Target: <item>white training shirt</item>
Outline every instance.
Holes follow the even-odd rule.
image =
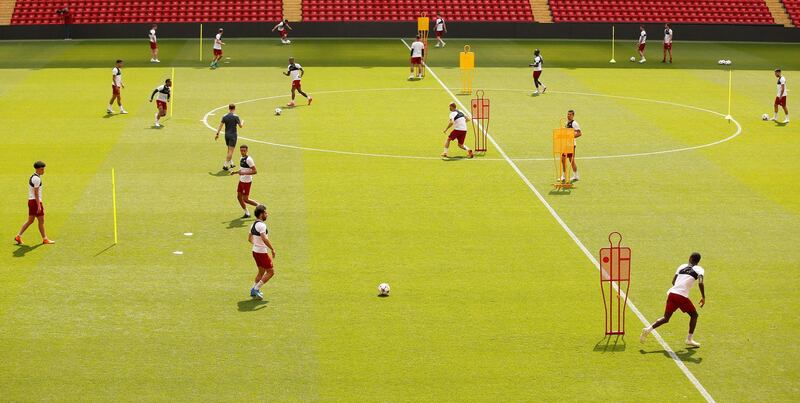
[[[670,29],[665,29],[665,32],[664,43],[668,44],[672,43],[672,41],[673,31]]]
[[[216,34],[214,43],[213,48],[214,49],[221,50],[222,48],[222,43],[221,39],[222,35],[223,34],[219,33],[217,34]]]
[[[444,30],[445,21],[441,18],[439,18],[435,20],[435,30],[440,32]]]
[[[677,294],[689,298],[689,293],[691,288],[697,279],[698,280],[703,281],[704,273],[704,269],[698,265],[692,266],[688,264],[684,264],[679,266],[676,272],[677,277],[673,286],[669,289],[668,294],[671,293]]]
[[[567,128],[573,128],[576,132],[581,130],[580,127],[579,123],[577,121],[573,120],[573,121],[570,122],[569,120],[567,123]],[[574,145],[577,145],[577,138],[575,138],[574,141]]]
[[[450,112],[449,118],[453,123],[453,130],[467,131],[466,117],[461,111],[457,110]]]
[[[534,59],[534,71],[542,71],[542,67],[543,63],[542,64],[543,58],[542,60],[541,56],[535,56]]]
[[[255,232],[259,234],[258,235],[253,234],[253,242],[252,251],[258,253],[268,253],[268,248],[265,243],[260,234],[265,234],[267,230],[266,224],[261,221],[257,221],[254,225]]]
[[[277,30],[280,31],[284,31],[285,29],[285,24],[282,20],[278,25],[277,23]]]
[[[645,44],[646,42],[646,38],[647,36],[646,31],[641,31],[640,33],[639,44]]]
[[[163,84],[158,87],[157,86],[156,100],[158,101],[167,102],[168,100],[168,96],[169,90],[165,91],[164,92],[165,86]]]
[[[149,39],[151,43],[156,43],[157,41],[156,35],[156,31],[153,29],[152,28],[149,32]]]
[[[777,97],[782,97],[786,96],[788,92],[788,88],[786,86],[786,80],[785,76],[782,76],[778,79],[777,84]]]
[[[294,65],[288,65],[288,70],[290,74],[291,80],[296,81],[301,80],[301,70],[299,70],[303,67],[298,63],[294,63]]]
[[[251,156],[247,156],[245,160],[240,162],[240,169],[244,172],[253,168],[255,165],[254,161]],[[252,175],[247,175],[241,174],[239,181],[245,183],[249,183],[253,181]]]
[[[122,70],[117,67],[112,68],[113,81],[113,85],[117,87],[121,87],[122,84],[121,71]]]
[[[36,200],[36,197],[34,193],[34,188],[39,188],[39,200],[42,201],[42,182],[40,177],[36,173],[30,177],[29,182],[29,195],[28,200]]]
[[[421,41],[416,41],[411,44],[411,48],[412,52],[411,57],[423,57],[424,45]]]

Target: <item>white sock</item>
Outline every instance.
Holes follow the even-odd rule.
[[[158,122],[160,118],[159,115],[159,114],[157,111],[155,114],[155,118],[156,122]]]
[[[778,114],[779,113],[775,112],[774,115],[773,119],[777,120]]]
[[[263,285],[264,283],[261,281],[259,281],[256,285],[256,287],[255,285],[256,290],[260,290],[260,289]]]
[[[249,212],[247,208],[246,209],[245,207],[244,212],[245,215],[249,215]]]
[[[113,104],[109,104],[108,109],[111,110],[113,106]]]
[[[254,283],[252,287],[254,290],[257,286],[257,283]]]
[[[693,333],[689,333],[687,337],[687,340],[693,340]]]
[[[119,105],[120,110],[124,110],[124,107],[121,105]]]
[[[445,154],[449,151],[448,150],[447,148],[444,148],[444,152]]]
[[[655,329],[651,326],[653,325],[650,325],[647,327],[646,328],[647,333],[649,333],[653,331]]]

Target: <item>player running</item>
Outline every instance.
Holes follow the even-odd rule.
[[[446,24],[443,18],[441,17],[441,13],[437,13],[436,18],[434,21],[434,28],[437,41],[436,47],[445,47],[446,43],[442,39],[443,34],[447,32]]]
[[[36,161],[33,166],[36,172],[29,178],[28,213],[28,219],[22,226],[19,232],[14,239],[17,245],[23,244],[22,235],[33,222],[34,220],[38,220],[38,226],[42,239],[42,244],[53,244],[56,242],[49,239],[46,234],[44,222],[44,207],[42,201],[42,182],[41,177],[44,173],[46,164],[41,161]]]
[[[288,19],[283,20],[273,27],[272,32],[278,31],[280,38],[282,44],[289,44],[292,42],[288,38],[288,30],[292,30],[288,23]]]
[[[415,78],[415,77],[421,79],[423,76],[423,68],[422,61],[424,57],[425,51],[425,46],[421,40],[420,36],[416,36],[416,40],[411,44],[410,57],[410,75],[408,79],[411,80]],[[416,77],[415,74],[415,66],[417,70]]]
[[[536,89],[532,95],[539,95],[539,88],[540,84],[543,87],[542,94],[546,91],[547,87],[538,79],[542,75],[543,59],[539,49],[534,49],[534,62],[528,65],[534,68],[533,75],[534,82]]]
[[[778,79],[777,84],[777,94],[774,103],[774,116],[769,120],[776,121],[778,117],[779,105],[783,108],[785,114],[785,118],[782,123],[786,124],[789,123],[789,113],[786,104],[788,91],[786,85],[786,78],[782,74],[781,69],[777,69],[773,72]]]
[[[229,106],[229,112],[223,116],[215,136],[215,142],[218,138],[220,132],[224,124],[225,130],[225,140],[227,147],[227,155],[222,169],[226,171],[235,167],[234,163],[232,161],[232,155],[238,139],[238,128],[243,128],[243,122],[238,115],[235,114],[235,104],[230,103]]]
[[[450,142],[453,140],[458,140],[458,147],[467,151],[467,158],[473,158],[474,156],[473,151],[464,144],[465,142],[467,131],[466,117],[463,112],[457,110],[455,102],[451,102],[449,105],[450,112],[449,117],[449,123],[443,132],[447,133],[448,128],[453,127],[452,131],[447,138],[444,144],[444,151],[440,156],[444,158],[449,158],[448,154]]]
[[[669,63],[672,63],[672,52],[673,32],[670,27],[669,23],[665,23],[664,36],[663,52],[663,56],[662,63],[666,63],[666,58],[668,52],[669,54]]]
[[[124,84],[122,82],[122,77],[121,68],[123,65],[123,60],[118,59],[115,66],[112,70],[112,95],[106,112],[109,114],[113,114],[112,106],[115,100],[116,100],[120,110],[120,114],[126,114],[129,113],[123,109],[121,98],[121,89],[124,88]]]
[[[567,114],[567,121],[566,128],[570,128],[574,129],[574,146],[573,153],[563,154],[561,156],[562,175],[560,178],[561,183],[565,181],[566,165],[567,158],[570,161],[573,173],[570,179],[571,182],[575,182],[580,180],[577,166],[575,160],[575,155],[577,147],[577,138],[583,134],[577,121],[574,120],[574,110],[569,110]]]
[[[264,221],[268,218],[268,214],[264,205],[259,205],[255,208],[254,213],[256,220],[251,227],[248,236],[248,242],[252,244],[252,254],[257,266],[258,272],[255,278],[254,283],[250,291],[250,296],[258,300],[263,299],[263,295],[259,289],[274,276],[273,261],[276,255],[275,250],[268,237],[268,230]]]
[[[301,86],[301,80],[304,74],[304,70],[300,64],[295,62],[293,57],[288,58],[288,70],[282,74],[291,77],[292,81],[291,92],[291,101],[286,105],[289,107],[294,107],[295,103],[296,91],[309,100],[307,105],[311,105],[312,101],[312,97],[303,92]]]
[[[641,58],[638,63],[646,63],[645,52],[647,35],[644,26],[640,24],[640,35],[637,43],[638,45],[638,52]]]
[[[151,58],[150,63],[161,63],[158,59],[158,48],[156,35],[157,25],[153,25],[149,33],[149,40],[151,52]]]
[[[669,288],[664,315],[649,326],[643,329],[640,338],[640,342],[644,343],[648,335],[655,329],[664,324],[668,323],[673,313],[678,309],[690,315],[689,332],[686,341],[687,346],[700,347],[700,344],[693,339],[693,335],[697,322],[699,316],[689,297],[691,287],[697,281],[701,296],[699,303],[701,309],[705,304],[704,281],[704,269],[698,265],[701,258],[699,253],[695,252],[691,254],[688,263],[680,266],[677,270],[672,281],[673,287]]]
[[[213,47],[213,57],[210,66],[211,69],[215,69],[218,68],[218,61],[223,57],[222,46],[226,44],[222,41],[223,29],[219,28],[218,32],[215,36]]]
[[[157,95],[156,101],[156,105],[158,110],[155,115],[155,120],[154,127],[158,128],[162,127],[160,123],[160,118],[166,116],[168,102],[170,101],[171,93],[171,86],[172,84],[171,79],[166,79],[164,84],[159,86],[152,91],[150,98],[150,102],[152,102],[155,95]]]
[[[248,154],[248,146],[243,144],[240,148],[241,157],[240,162],[240,169],[237,171],[232,171],[230,175],[234,175],[238,174],[240,176],[237,191],[237,199],[244,212],[243,219],[250,218],[250,214],[247,209],[247,205],[257,206],[261,204],[249,198],[250,191],[252,183],[252,176],[257,174],[257,170],[253,159]]]

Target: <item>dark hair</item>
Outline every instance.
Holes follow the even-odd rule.
[[[122,59],[118,59],[117,58],[116,63],[121,63],[124,61]]]
[[[289,19],[287,19],[282,20],[286,23],[290,22],[287,20]]]
[[[240,144],[240,149],[248,149],[248,146],[246,144],[242,144],[241,146]]]
[[[165,83],[171,83],[171,79],[169,78],[168,77],[165,81]]]
[[[219,28],[218,31],[219,32],[223,32],[223,28]]]
[[[260,217],[263,213],[265,213],[267,209],[265,205],[259,205],[255,208],[254,212],[254,216],[256,217]]]
[[[418,35],[417,34],[416,39],[421,39],[420,35]]]
[[[229,104],[228,108],[231,110],[235,109],[235,107],[236,109],[235,104],[231,103],[232,104]]]
[[[534,55],[538,55],[537,56],[540,54],[540,50],[539,49],[535,49],[534,51]]]
[[[34,168],[37,169],[43,168],[47,165],[43,161],[39,160],[40,161],[36,161],[33,165]]]
[[[777,68],[773,71],[777,72],[781,72],[782,70],[779,68]]]
[[[567,111],[569,112],[567,113],[573,113],[574,115],[575,111],[571,109]]]
[[[690,255],[689,262],[691,265],[695,265],[699,263],[701,259],[701,254],[697,252],[694,252]]]

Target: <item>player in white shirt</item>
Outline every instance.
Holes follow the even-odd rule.
[[[263,285],[274,276],[273,264],[276,254],[275,250],[268,237],[268,230],[264,221],[268,218],[268,214],[264,205],[258,205],[254,212],[256,220],[251,227],[248,236],[248,242],[252,244],[252,254],[257,266],[258,272],[250,292],[251,297],[259,300],[263,299],[263,294],[259,291]]]
[[[782,74],[781,69],[776,69],[774,72],[776,78],[778,78],[777,85],[777,92],[774,104],[774,116],[769,120],[777,121],[778,116],[779,106],[782,106],[785,114],[785,118],[782,123],[786,124],[789,123],[789,114],[786,103],[787,99],[788,90],[786,84],[786,78]]]
[[[213,57],[210,66],[211,69],[217,69],[219,60],[221,60],[223,52],[222,51],[222,46],[226,44],[222,41],[223,29],[219,28],[218,32],[215,36],[213,47]]]
[[[690,255],[688,264],[684,264],[678,267],[672,281],[673,286],[669,290],[664,315],[649,326],[643,329],[639,341],[644,342],[647,336],[655,329],[664,324],[668,323],[673,313],[679,308],[690,316],[689,332],[686,341],[687,346],[700,347],[700,344],[693,339],[693,335],[697,322],[699,316],[696,309],[689,298],[691,288],[696,281],[701,294],[701,298],[699,302],[701,309],[705,303],[704,280],[704,269],[698,265],[701,258],[699,253],[695,252]]]
[[[41,177],[44,173],[46,164],[41,161],[36,161],[33,166],[36,172],[29,178],[28,187],[29,185],[28,204],[28,219],[22,226],[19,232],[15,237],[15,241],[17,245],[23,244],[21,236],[33,222],[34,220],[38,220],[38,227],[44,244],[51,244],[56,243],[47,237],[44,224],[44,207],[42,201],[42,184]]]
[[[260,203],[249,198],[252,183],[253,179],[252,176],[258,173],[256,166],[252,157],[248,155],[248,146],[243,144],[240,148],[241,157],[240,162],[240,170],[231,172],[231,175],[240,175],[237,190],[237,199],[244,212],[242,219],[246,219],[250,217],[250,214],[247,209],[247,205],[258,206]]]
[[[425,56],[425,45],[421,40],[420,36],[417,36],[415,41],[411,44],[410,61],[410,73],[409,80],[416,78],[423,78],[423,59]],[[417,70],[417,74],[415,76],[415,66]]]
[[[577,165],[575,161],[575,156],[577,149],[577,138],[582,136],[582,132],[580,126],[577,121],[574,120],[574,110],[568,110],[566,128],[570,128],[574,129],[574,146],[573,153],[569,154],[561,154],[562,175],[560,178],[561,183],[565,181],[566,165],[567,158],[570,161],[573,173],[569,181],[574,182],[580,180]]]
[[[542,92],[543,94],[547,88],[539,79],[542,73],[543,63],[543,59],[541,53],[539,49],[534,49],[534,62],[528,65],[534,68],[533,75],[534,82],[536,89],[533,94],[538,96],[539,92],[539,88],[540,84],[543,87]]]
[[[434,21],[434,28],[437,41],[436,47],[445,47],[446,43],[442,39],[443,34],[447,32],[446,24],[444,20],[441,16],[441,13],[437,13],[436,19]]]
[[[638,47],[638,52],[641,58],[638,63],[646,63],[645,52],[647,35],[644,26],[640,24],[640,35],[637,43]]]
[[[158,51],[157,40],[156,35],[157,25],[153,25],[149,33],[149,40],[151,52],[151,58],[150,63],[161,63],[158,59]]]
[[[453,102],[449,104],[450,115],[449,113],[449,123],[443,131],[446,135],[448,128],[453,127],[452,131],[447,138],[444,144],[444,151],[440,156],[444,158],[449,158],[448,154],[450,142],[453,140],[458,140],[458,147],[467,151],[469,159],[474,157],[473,151],[465,145],[465,141],[467,132],[467,119],[464,113],[460,111],[456,108],[456,104]]]
[[[290,107],[294,107],[295,103],[296,91],[309,100],[307,105],[311,105],[313,99],[311,96],[302,91],[301,80],[304,74],[304,70],[300,64],[295,62],[293,57],[289,57],[288,62],[289,62],[287,71],[282,74],[291,77],[292,81],[291,94],[291,101],[286,105]]]
[[[666,63],[666,58],[668,52],[669,54],[669,63],[672,63],[672,50],[673,32],[668,23],[665,23],[664,30],[663,58],[661,63]]]
[[[272,32],[277,30],[280,36],[282,44],[289,44],[292,42],[288,38],[288,31],[292,29],[288,22],[288,18],[283,20],[273,27]]]
[[[152,102],[155,95],[157,95],[156,101],[157,111],[155,115],[155,120],[154,127],[158,128],[161,127],[160,122],[160,118],[166,116],[168,102],[170,101],[171,93],[171,79],[166,79],[164,84],[159,86],[152,91],[149,102]]]
[[[116,100],[120,109],[120,114],[125,114],[129,113],[123,109],[121,98],[121,90],[124,86],[122,79],[121,67],[123,66],[123,60],[118,59],[115,66],[112,70],[112,96],[109,102],[107,110],[107,114],[113,114],[112,106],[115,100]]]

